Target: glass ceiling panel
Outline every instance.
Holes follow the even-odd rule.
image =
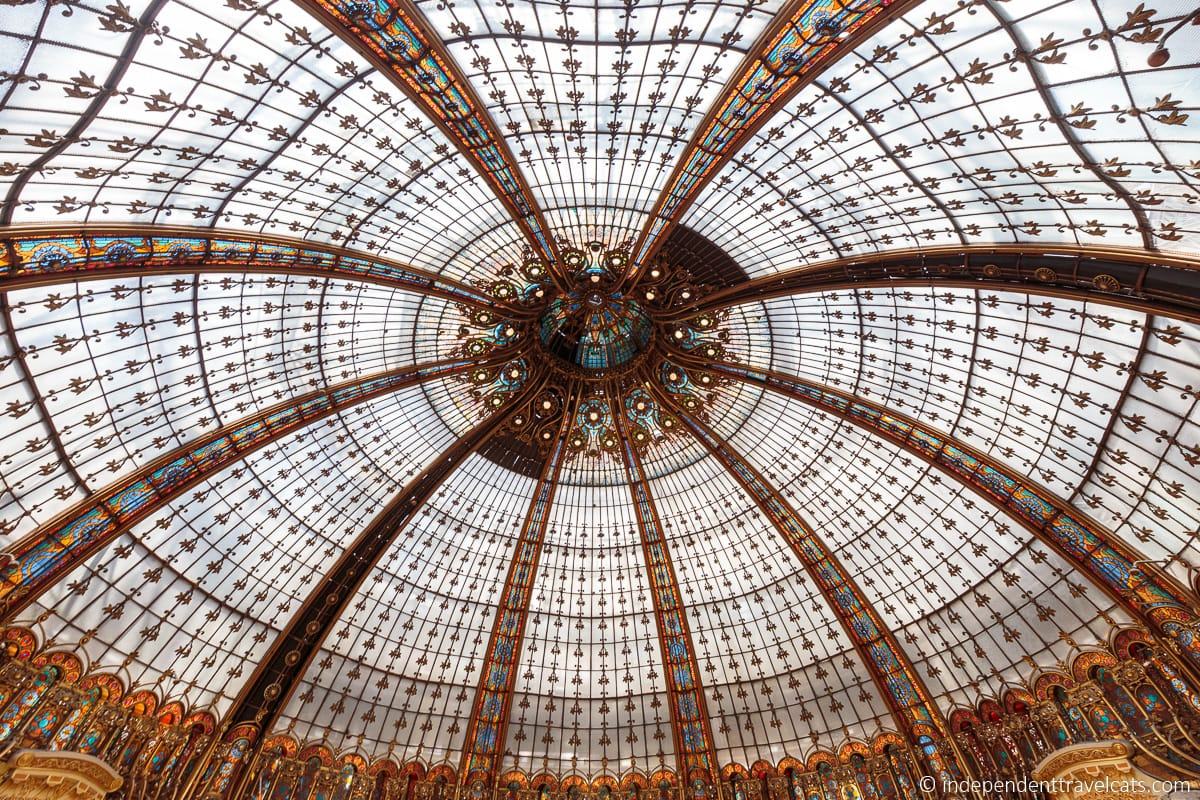
[[[471,456],[441,487],[414,522],[401,533],[341,617],[289,703],[283,721],[303,739],[325,739],[337,749],[353,746],[380,753],[394,744],[436,762],[461,752],[482,664],[512,550],[534,488],[533,480],[503,470],[479,456]]]
[[[634,767],[647,773],[676,767],[665,672],[655,614],[628,486],[611,479],[623,466],[608,455],[566,463],[551,513],[544,548],[533,585],[525,638],[518,658],[510,722],[499,769],[519,768],[531,774],[547,769],[563,774],[574,769],[590,776],[603,770],[618,773]]]
[[[751,320],[757,307],[773,333],[769,350],[755,344],[739,352],[746,363],[826,383],[929,423],[1037,481],[1118,532],[1122,539],[1157,558],[1181,553],[1190,541],[1200,511],[1183,493],[1195,480],[1182,468],[1193,455],[1183,437],[1175,447],[1143,443],[1143,477],[1124,486],[1143,486],[1162,454],[1172,452],[1175,463],[1164,472],[1152,497],[1136,496],[1148,517],[1129,528],[1120,514],[1096,514],[1095,491],[1077,491],[1078,485],[1095,474],[1114,409],[1145,396],[1151,398],[1141,414],[1149,416],[1143,439],[1180,427],[1196,400],[1188,387],[1194,372],[1192,327],[1164,320],[1147,330],[1144,314],[1057,298],[951,289],[899,291],[875,290],[802,295],[740,309]],[[1132,494],[1120,501],[1108,487],[1099,495],[1116,508],[1128,509]],[[1164,356],[1162,362],[1141,353],[1153,343]],[[1111,445],[1121,461],[1130,457],[1123,447]],[[1129,431],[1129,425],[1113,424],[1113,432]]]
[[[1185,565],[1194,561],[1196,532],[1200,530],[1200,489],[1197,485],[1197,466],[1200,462],[1200,432],[1196,370],[1200,360],[1200,331],[1193,325],[1153,316],[1134,380],[1130,381],[1125,398],[1115,410],[1116,417],[1101,452],[1097,453],[1087,480],[1076,490],[1073,502],[1131,542],[1136,542],[1149,559],[1179,558],[1170,565],[1175,576],[1186,583],[1190,576]]]
[[[810,261],[905,247],[994,242],[1069,243],[1184,248],[1196,242],[1195,167],[1189,155],[1200,143],[1185,118],[1193,112],[1195,47],[1185,51],[1164,70],[1150,70],[1145,61],[1153,46],[1120,41],[1119,60],[1111,46],[1097,38],[1105,22],[1117,28],[1126,19],[1124,6],[1063,1],[1015,18],[1018,9],[995,4],[965,5],[936,0],[920,5],[873,36],[789,102],[716,177],[682,221],[724,247],[753,277]],[[1156,13],[1154,24],[1163,24],[1186,10],[1183,4],[1169,4]],[[1016,63],[1013,52],[1030,56]],[[1180,35],[1196,39],[1187,26]]]
[[[553,230],[578,244],[595,238],[613,245],[636,234],[703,114],[779,6],[777,0],[744,4],[712,2],[674,2],[640,6],[608,1],[583,5],[527,0],[497,6],[480,1],[449,4],[418,0],[417,5],[446,44],[505,136]]]
[[[20,422],[0,447],[10,466],[4,479],[19,490],[24,506],[52,493],[58,500],[43,512],[17,512],[14,492],[0,502],[0,513],[13,537],[27,532],[62,508],[56,502],[72,498],[76,479],[61,469],[43,470],[49,439],[30,391],[39,395],[79,481],[95,490],[211,430],[271,406],[342,381],[443,357],[464,318],[450,302],[362,284],[253,275],[217,274],[63,284],[9,293],[14,330],[6,337],[7,347],[25,350],[24,367],[12,362],[6,376],[12,383],[0,390],[0,397]],[[437,406],[456,429],[463,425],[464,412],[441,398]]]
[[[13,221],[100,222],[122,221],[212,226],[287,234],[374,251],[457,277],[481,275],[480,267],[521,260],[521,236],[495,198],[455,149],[387,78],[378,75],[352,49],[291,3],[269,2],[252,11],[172,0],[157,14],[155,32],[141,41],[120,83],[122,93],[102,103],[75,142],[52,152],[55,136],[31,142],[47,126],[61,137],[91,107],[96,90],[79,83],[80,71],[102,84],[113,67],[114,58],[135,34],[98,34],[113,12],[84,6],[68,17],[48,10],[45,28],[32,50],[40,79],[7,87],[11,94],[0,113],[0,163],[25,164],[41,153],[53,153],[49,170],[34,177],[23,190]],[[36,30],[25,8],[5,31]],[[104,51],[92,55],[62,43],[79,41]],[[58,125],[47,117],[46,104],[52,98]],[[20,171],[6,168],[3,180],[11,182]]]
[[[255,664],[325,569],[401,485],[448,446],[455,436],[413,387],[331,417],[254,454],[197,486],[187,497],[136,525],[123,544],[97,553],[18,618],[30,625],[43,613],[47,619],[36,626],[47,637],[72,646],[81,641],[80,621],[92,620],[96,627],[82,643],[95,662],[112,666],[126,661],[135,681],[155,682],[164,676],[176,659],[168,653],[181,642],[214,637],[225,654],[204,652],[198,641],[181,674],[164,678],[163,690],[224,711],[250,673],[244,665]],[[146,590],[165,580],[170,593]],[[377,429],[389,432],[387,436],[362,435]],[[162,641],[157,649],[146,644]]]
[[[893,726],[887,708],[839,622],[787,544],[727,472],[714,459],[705,457],[688,467],[653,480],[651,486],[662,520],[684,603],[691,609],[689,619],[705,690],[720,762],[751,763],[766,752],[781,756],[806,750],[809,735],[837,739],[846,731],[861,738]]]
[[[1021,663],[1023,654],[1052,648],[1064,632],[1098,644],[1109,627],[1094,622],[1111,608],[1103,595],[985,499],[874,436],[786,397],[767,396],[752,421],[729,439],[785,493],[792,492],[791,501],[857,579],[861,588],[914,661],[929,665],[919,671],[935,696],[952,692],[978,679],[977,671],[992,665],[999,675]],[[962,646],[975,640],[1014,643],[1014,630],[1021,646],[987,650],[986,656],[960,655],[961,664],[941,655],[942,632]],[[957,620],[930,621],[930,615],[957,602],[964,604]],[[770,430],[800,431],[792,437],[770,437]],[[992,585],[998,581],[1006,588],[997,595]],[[1077,590],[1062,584],[1069,579]]]

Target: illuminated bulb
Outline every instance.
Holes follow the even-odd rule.
[[[544,431],[542,434],[542,438],[547,440],[551,438],[551,432],[549,431]]]
[[[592,274],[590,277],[590,281],[593,283],[598,283],[600,280],[600,275],[596,274]]]
[[[673,382],[679,380],[679,374],[673,371],[668,374],[669,380]]]
[[[639,401],[635,404],[635,408],[639,411],[644,411],[646,408],[646,403],[643,401]]]
[[[492,405],[494,406],[498,406],[502,403],[502,399],[499,397],[496,397],[492,398]]]
[[[648,290],[645,294],[646,300],[651,301],[655,299],[656,295],[653,290]]]
[[[650,274],[652,278],[656,278],[660,277],[661,273],[659,269],[656,268],[651,270]]]
[[[545,293],[543,289],[539,288],[535,291],[535,297],[539,298],[543,297]]]
[[[512,369],[509,373],[510,377],[514,379],[518,378],[521,374],[519,369]]]
[[[684,331],[681,329],[677,329],[674,333],[674,338],[678,340],[683,339],[685,335]]]
[[[504,330],[505,336],[513,336],[516,332],[514,327],[508,325]]]
[[[664,419],[662,423],[664,427],[672,427],[673,425],[673,420],[668,418],[669,419]]]
[[[542,403],[542,408],[545,410],[549,410],[553,407],[553,403],[549,400],[544,400]]]
[[[684,291],[681,293],[681,297],[685,300],[689,299],[691,295],[690,291]]]
[[[588,415],[588,419],[593,422],[597,422],[600,416],[599,413],[595,411],[591,411]]]
[[[707,375],[702,375],[700,379],[702,383],[706,384],[710,382],[711,378]]]

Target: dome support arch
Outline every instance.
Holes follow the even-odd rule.
[[[937,288],[963,288],[1043,295],[1099,303],[1200,323],[1200,260],[1194,256],[1160,254],[1119,247],[1048,246],[991,244],[910,249],[842,258],[760,277],[707,295],[695,305],[670,312],[672,317],[683,318],[707,311],[798,294],[862,289]]]
[[[676,576],[658,512],[651,494],[640,456],[629,434],[617,391],[609,391],[610,412],[636,516],[655,615],[670,701],[670,719],[674,736],[680,783],[688,787],[703,774],[709,787],[715,787],[719,776],[719,768],[695,650]]]
[[[369,400],[421,383],[460,374],[481,365],[476,360],[448,359],[376,373],[364,379],[348,381],[276,405],[233,422],[156,459],[137,472],[93,494],[12,546],[6,554],[10,559],[0,568],[0,619],[7,622],[94,553],[141,520],[173,501],[195,484],[241,460],[252,453],[319,420]]]
[[[0,291],[12,291],[30,287],[80,281],[167,274],[240,273],[355,280],[441,298],[481,308],[499,307],[515,316],[522,310],[463,282],[389,259],[289,237],[170,225],[93,225],[89,226],[25,226],[2,229],[2,249],[0,255]]]
[[[884,698],[898,730],[902,731],[930,774],[943,782],[960,779],[970,774],[956,747],[945,719],[902,648],[849,573],[825,543],[776,488],[725,441],[653,383],[648,381],[656,398],[729,473],[753,500],[794,553],[839,621],[874,680],[876,688]]]
[[[1158,637],[1192,676],[1200,675],[1200,619],[1196,598],[1141,554],[1057,495],[957,439],[916,420],[864,399],[793,376],[721,362],[710,362],[703,367],[717,374],[784,394],[859,426],[908,451],[988,498],[1028,531],[1088,577]]]
[[[468,786],[478,779],[490,787],[498,776],[508,724],[514,686],[534,582],[563,464],[568,455],[566,440],[579,400],[578,393],[567,401],[557,433],[544,462],[538,484],[521,529],[501,594],[494,624],[489,638],[466,736],[460,769],[461,785]]]
[[[392,80],[444,132],[485,179],[520,228],[537,257],[546,259],[551,276],[561,289],[566,285],[561,268],[561,257],[543,215],[511,151],[471,85],[416,6],[407,0],[397,0],[376,6],[387,11],[371,13],[359,11],[351,0],[299,0],[298,4],[321,20]]]

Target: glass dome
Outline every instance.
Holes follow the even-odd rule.
[[[625,366],[645,350],[653,334],[653,324],[647,313],[636,301],[597,289],[589,290],[585,287],[552,300],[539,320],[538,334],[542,343],[549,352],[569,363],[588,371],[604,371]]]
[[[0,606],[13,652],[78,659],[78,680],[186,720],[199,713],[248,756],[221,774],[245,789],[275,757],[413,778],[413,800],[438,786],[597,791],[668,785],[695,795],[759,775],[779,800],[784,780],[903,750],[915,777],[966,763],[954,712],[1036,707],[1050,678],[1117,652],[1122,634],[1197,671],[1200,462],[1200,45],[1194,3],[881,1],[781,3],[372,0],[44,2],[0,3],[0,292]]]

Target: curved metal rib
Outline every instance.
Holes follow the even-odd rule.
[[[85,559],[201,481],[258,450],[317,421],[358,404],[422,382],[459,374],[481,365],[477,360],[449,359],[380,372],[363,379],[348,381],[279,404],[226,425],[149,463],[139,471],[95,493],[16,543],[6,553],[10,558],[0,568],[0,620],[10,620]]]
[[[719,95],[680,157],[632,251],[631,272],[646,264],[712,176],[744,146],[752,135],[832,61],[849,52],[880,27],[920,0],[852,0],[830,3],[825,0],[793,0],[780,10]],[[630,273],[631,285],[635,285],[643,271]]]
[[[801,293],[863,289],[956,288],[1017,292],[1088,301],[1200,322],[1200,258],[1184,255],[1166,255],[1125,248],[1101,248],[1076,246],[984,245],[909,249],[836,260],[765,276],[724,289],[699,299],[695,305],[672,310],[669,317],[678,319],[706,311]]]
[[[661,524],[643,468],[640,456],[630,440],[617,392],[609,392],[612,418],[637,520],[655,614],[666,676],[680,783],[688,783],[698,778],[715,787],[719,775],[709,716],[706,708],[697,660],[674,569]]]
[[[533,584],[537,570],[563,463],[567,455],[566,438],[574,417],[579,398],[577,393],[567,402],[556,436],[543,465],[538,484],[514,549],[486,651],[471,718],[468,725],[460,771],[461,785],[468,786],[478,780],[490,787],[496,777],[505,740],[519,655],[521,650]]]
[[[1193,674],[1200,674],[1200,604],[1193,595],[1115,535],[1052,492],[953,437],[879,404],[800,378],[723,362],[703,364],[703,369],[785,394],[864,428],[910,452],[988,498],[1037,538],[1081,571],[1170,647]]]
[[[105,225],[101,226],[28,226],[0,229],[0,292],[65,282],[176,273],[232,272],[341,278],[378,284],[486,308],[497,308],[518,317],[523,311],[489,296],[484,291],[448,277],[386,259],[287,237],[259,235],[178,226]]]
[[[505,141],[470,84],[414,4],[407,0],[377,0],[369,4],[348,0],[296,0],[302,6],[345,39],[395,83],[440,128],[489,183],[521,229],[535,253],[546,260],[552,277],[562,290],[566,288],[558,250],[530,188]]]
[[[965,772],[962,764],[942,752],[942,742],[953,752],[953,742],[946,722],[904,651],[847,570],[843,567],[832,551],[775,487],[724,440],[660,389],[653,379],[645,382],[652,395],[681,422],[745,490],[787,543],[816,585],[827,605],[836,616],[887,704],[898,730],[904,733],[914,750],[921,754],[930,773],[944,782],[961,779]],[[921,740],[921,736],[931,737],[932,746]]]

